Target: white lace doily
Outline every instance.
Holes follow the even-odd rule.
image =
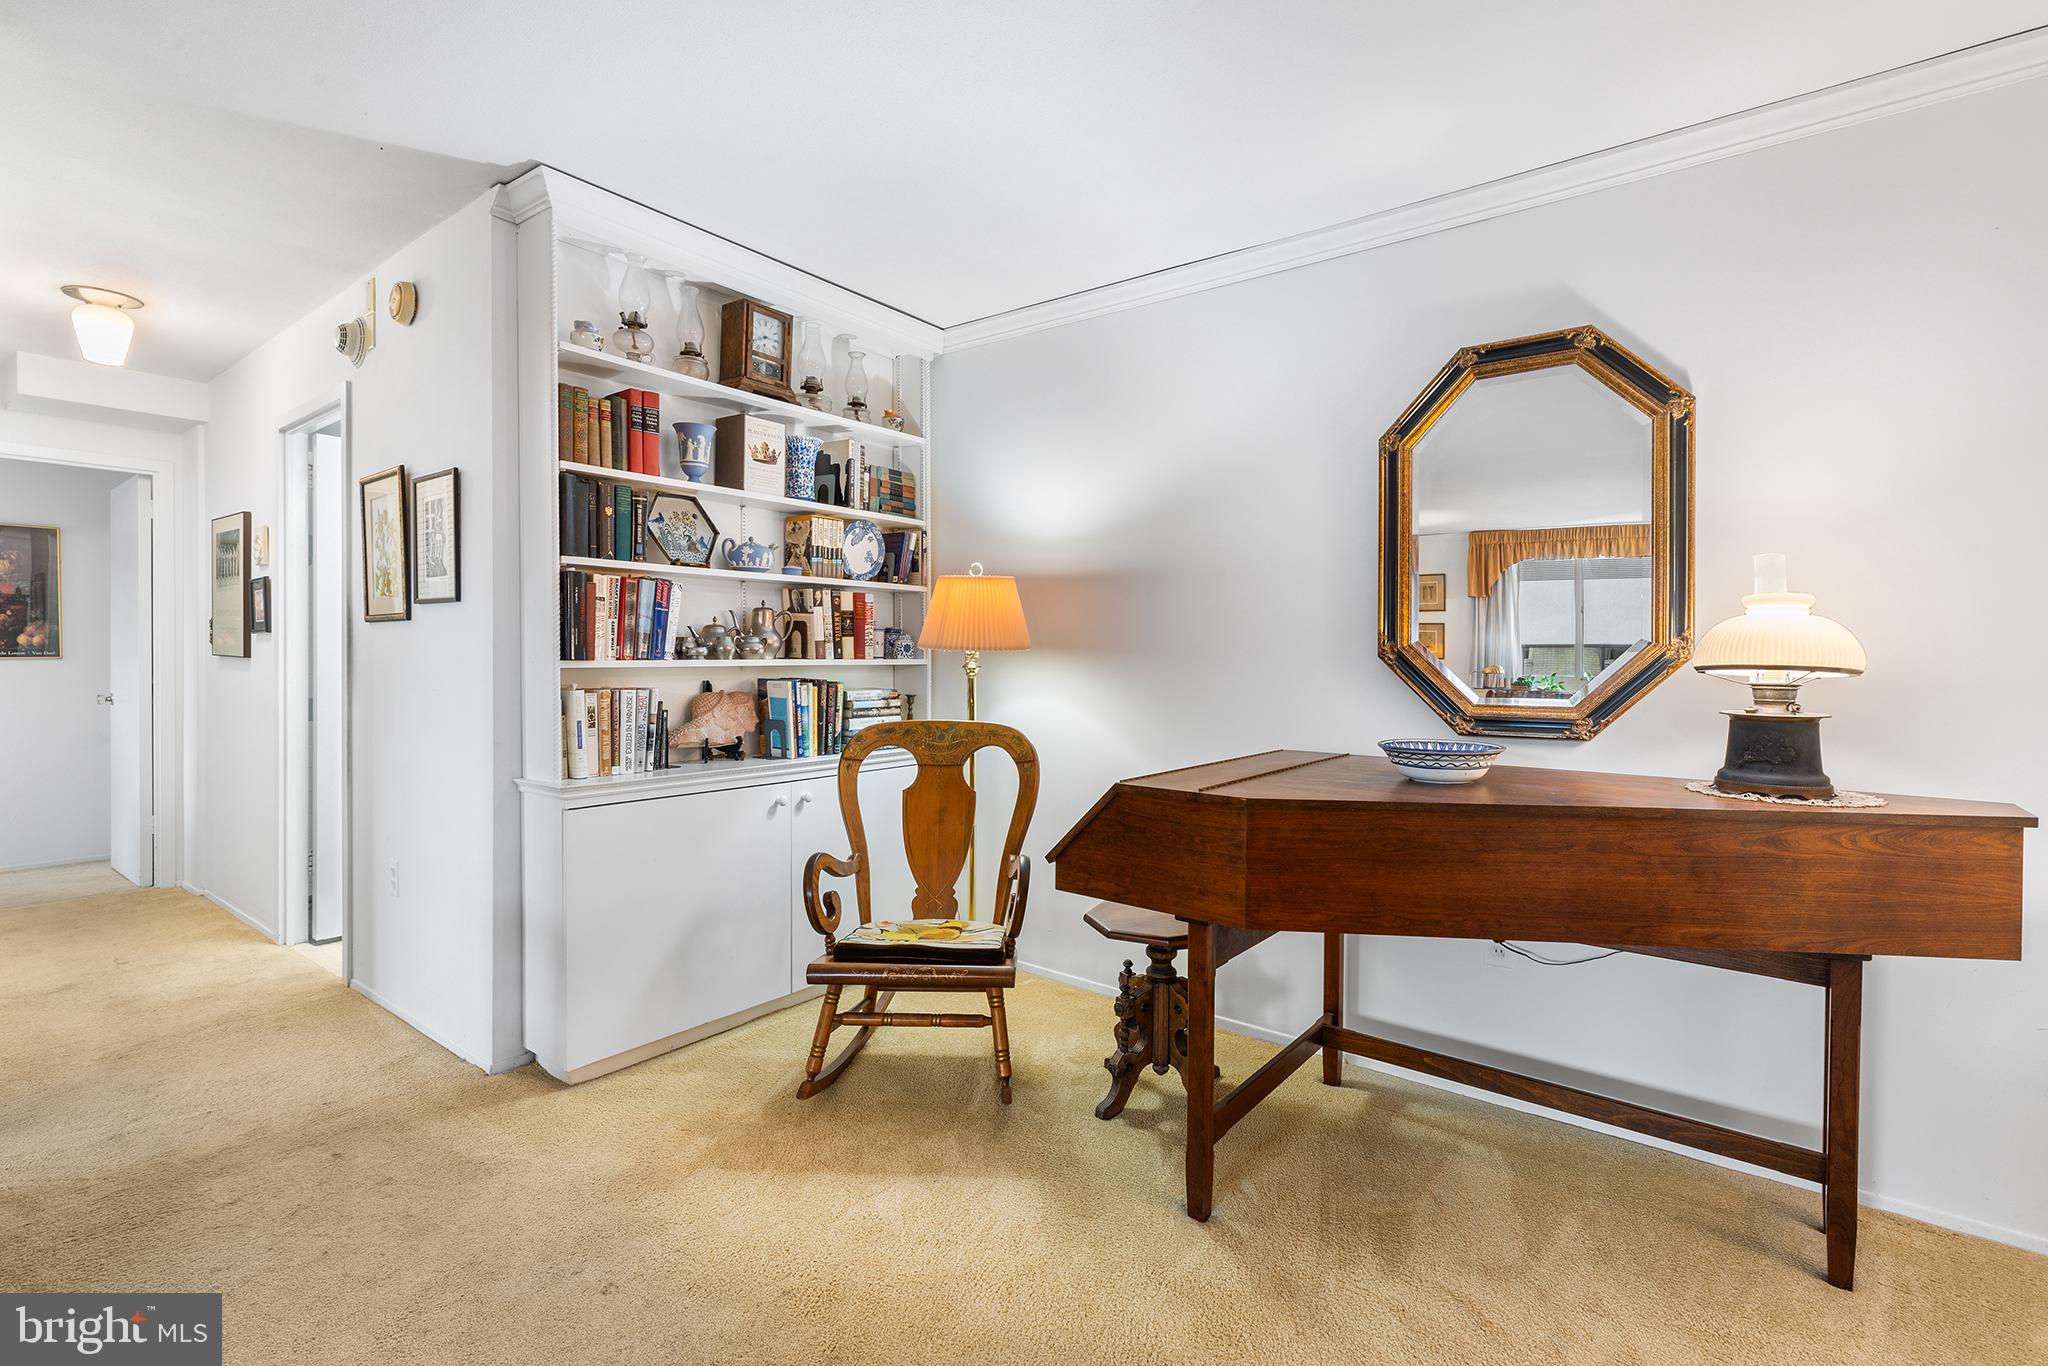
[[[1789,796],[1726,792],[1717,788],[1709,781],[1699,780],[1685,783],[1686,789],[1695,793],[1728,799],[1763,803],[1802,806],[1847,808],[1870,808],[1887,806],[1887,799],[1881,796],[1838,789],[1833,797],[1820,799]]]

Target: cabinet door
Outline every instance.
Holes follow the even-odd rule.
[[[793,808],[791,938],[791,990],[803,989],[806,969],[823,951],[823,938],[811,927],[803,903],[803,870],[811,855],[822,850],[843,858],[850,850],[837,795],[837,779],[828,777],[791,785]],[[903,845],[901,795],[916,775],[914,765],[878,769],[871,764],[863,770],[860,789],[861,809],[872,861],[870,883],[875,918],[903,918],[908,915],[913,886]],[[842,902],[842,931],[858,923],[858,910],[853,879],[826,876],[821,889],[839,891]]]
[[[790,991],[791,817],[788,785],[769,785],[576,809],[565,815],[564,876],[568,889],[568,998],[572,1004],[566,1041],[571,1067],[586,1065],[780,997]]]

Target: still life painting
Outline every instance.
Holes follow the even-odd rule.
[[[61,656],[60,533],[56,527],[0,524],[0,657],[27,658],[56,658]]]
[[[245,658],[250,655],[250,578],[249,571],[250,513],[240,512],[211,520],[211,652],[214,656]]]
[[[410,619],[408,488],[403,464],[360,479],[364,589],[363,617],[365,621],[390,621]]]

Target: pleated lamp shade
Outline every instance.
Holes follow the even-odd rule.
[[[946,575],[937,579],[919,639],[921,649],[976,652],[1029,649],[1029,632],[1014,577],[976,574]]]
[[[1860,675],[1866,667],[1866,653],[1857,638],[1842,624],[1810,612],[1816,598],[1809,594],[1786,592],[1783,555],[1757,556],[1757,592],[1744,596],[1744,614],[1718,623],[1699,640],[1691,662],[1695,670],[1743,682],[1758,683],[1757,675],[1790,675],[1793,679]]]

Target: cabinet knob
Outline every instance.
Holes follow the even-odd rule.
[[[773,811],[783,808],[788,804],[788,799],[784,796],[777,796],[771,801],[770,810]]]
[[[800,811],[813,799],[809,793],[799,793],[795,799],[795,809]]]

